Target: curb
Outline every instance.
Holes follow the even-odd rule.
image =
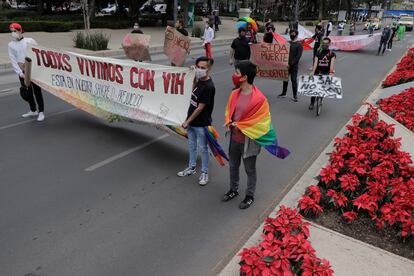
[[[124,57],[125,55],[123,49],[119,49],[117,50],[106,50],[94,52],[80,53],[89,56],[106,57],[113,58],[120,57]],[[228,44],[232,42],[234,38],[224,38],[222,39],[218,39],[213,41],[212,45],[215,46],[222,46]],[[162,45],[156,45],[158,46],[153,46],[149,48],[149,53],[153,55],[158,54],[160,54],[164,52],[164,46]],[[4,64],[0,64],[0,74],[9,71],[11,71],[12,67],[11,63],[2,63]],[[192,50],[196,50],[203,49],[201,45],[200,41],[191,41],[191,48]]]
[[[315,178],[319,172],[329,161],[329,153],[333,151],[335,138],[345,135],[347,132],[346,126],[353,121],[351,117],[341,128],[334,137],[330,140],[328,144],[322,146],[323,150],[310,166],[296,182],[293,186],[288,187],[289,190],[287,192],[276,206],[267,216],[275,216],[277,211],[282,204],[288,207],[296,207],[298,201],[309,185],[316,185],[318,181]],[[217,275],[222,276],[239,275],[239,258],[238,254],[242,248],[246,248],[257,245],[262,240],[261,235],[264,224],[264,220],[244,244],[239,248],[238,248],[235,254]],[[378,97],[382,90],[382,82],[389,74],[395,70],[397,65],[406,54],[412,46],[405,51],[401,57],[395,64],[386,74],[383,80],[379,83],[377,87],[373,89],[363,101],[364,102],[374,103],[376,97]],[[401,124],[397,122],[395,120],[379,110],[379,113],[383,120],[390,122],[395,121],[395,127],[396,132],[393,136],[397,136],[397,127],[404,133],[408,131],[411,133],[411,138],[414,139],[414,134]],[[367,112],[367,106],[364,103],[354,114],[358,113],[363,114]],[[399,256],[385,250],[389,254],[397,256],[401,260],[413,264],[413,271],[414,269],[414,262],[406,258]],[[369,244],[366,245],[376,249],[377,252],[382,252],[384,250]],[[363,244],[365,243],[346,235],[347,238]],[[407,152],[414,151],[414,149],[407,150],[404,145],[404,150]],[[333,230],[329,229],[329,230],[338,234],[339,235],[344,235]]]

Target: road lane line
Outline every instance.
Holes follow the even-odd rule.
[[[346,55],[341,57],[336,61],[340,61],[343,60],[348,57],[350,56]]]
[[[151,140],[140,145],[127,150],[108,158],[89,167],[84,170],[90,172],[102,167],[110,163],[120,159],[136,151],[140,150],[165,138],[171,135],[168,134],[164,134],[160,136]]]
[[[11,124],[3,126],[0,126],[0,131],[3,130],[17,126],[18,126],[29,123],[36,121],[36,119],[29,119],[31,120],[27,120]],[[75,110],[77,110],[77,108],[73,108],[71,109],[62,111],[50,114],[51,115],[46,114],[46,119],[52,117],[56,117],[56,116],[71,112]]]

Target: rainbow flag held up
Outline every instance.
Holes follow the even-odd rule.
[[[225,116],[225,122],[227,126],[233,125],[239,129],[244,135],[253,140],[263,147],[273,155],[279,158],[284,159],[290,154],[289,150],[278,145],[276,134],[271,122],[271,116],[268,102],[266,98],[257,87],[253,86],[252,91],[252,97],[245,113],[239,121],[233,123],[232,119],[240,93],[240,89],[236,89],[231,93],[226,107]]]

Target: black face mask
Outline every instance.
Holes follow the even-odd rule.
[[[295,35],[290,35],[290,38],[292,41],[296,39],[297,36]]]

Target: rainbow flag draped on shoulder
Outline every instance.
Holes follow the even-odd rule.
[[[252,97],[246,112],[238,122],[232,122],[232,118],[235,110],[240,93],[240,89],[236,89],[231,93],[226,107],[225,116],[225,122],[228,127],[232,124],[236,127],[245,135],[259,144],[272,154],[279,158],[283,159],[287,157],[290,153],[288,149],[278,146],[276,134],[271,122],[271,116],[268,102],[266,98],[256,86],[253,86],[252,91]]]

